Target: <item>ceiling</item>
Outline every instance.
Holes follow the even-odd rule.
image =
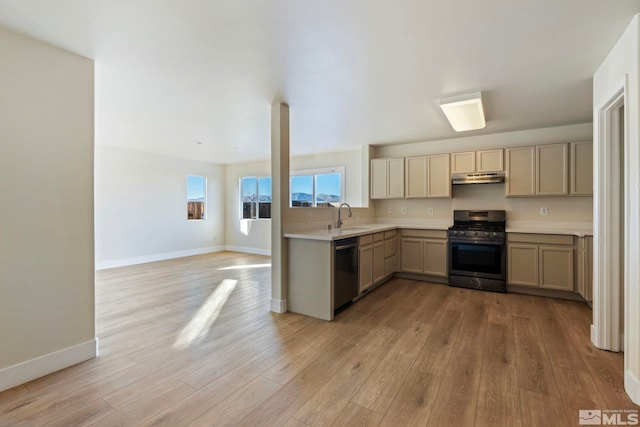
[[[394,0],[318,0],[0,0],[0,24],[92,59],[96,60],[96,144],[226,164],[265,159],[270,157],[270,105],[279,99],[290,104],[292,155],[299,155],[348,149],[363,145],[435,140],[470,135],[589,122],[592,116],[592,75],[636,13],[640,12],[640,0]],[[482,90],[487,122],[485,130],[455,134],[438,105],[438,98]]]

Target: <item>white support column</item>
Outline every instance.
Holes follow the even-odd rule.
[[[272,186],[271,251],[272,262],[271,285],[271,296],[270,307],[273,312],[282,313],[287,311],[287,243],[283,235],[283,225],[286,220],[286,215],[288,208],[289,180],[289,105],[282,103],[274,103],[271,109],[271,164]]]

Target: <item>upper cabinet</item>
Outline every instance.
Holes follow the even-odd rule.
[[[562,144],[553,144],[540,146],[536,146],[536,195],[568,195],[568,144]]]
[[[491,150],[486,150],[465,152],[453,153],[451,155],[451,173],[476,173],[499,172],[504,170],[503,161],[503,149],[493,149]]]
[[[535,196],[535,174],[536,170],[535,165],[535,147],[521,147],[517,148],[506,148],[506,175],[505,179],[507,196]]]
[[[370,177],[371,175],[371,199],[404,198],[404,184],[405,180],[404,171],[405,158],[390,158],[388,159],[375,159],[371,160]]]
[[[506,148],[506,196],[543,196],[592,195],[592,145],[590,141],[567,144],[565,143],[513,148]]]
[[[450,158],[450,155],[448,154],[427,155],[427,197],[432,198],[451,198]]]
[[[451,154],[451,174],[460,173],[476,173],[476,156],[474,150],[469,152],[460,152]]]
[[[476,170],[478,173],[493,172],[499,172],[504,171],[503,153],[503,149],[494,149],[488,150],[476,151]]]
[[[414,157],[407,157],[405,160],[405,180],[406,198],[427,198],[427,156],[416,156]]]
[[[581,142],[572,142],[570,146],[570,195],[591,196],[593,193],[593,145],[591,141],[583,141]]]
[[[406,198],[451,198],[450,162],[448,153],[446,154],[440,154],[409,157],[405,158],[405,180]]]

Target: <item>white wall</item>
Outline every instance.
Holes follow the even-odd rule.
[[[624,252],[625,316],[625,388],[636,404],[640,404],[640,309],[640,265],[638,261],[640,257],[640,76],[640,15],[636,15],[630,25],[594,75],[594,114],[598,117],[600,111],[621,86],[625,87],[625,185],[625,247]],[[608,193],[615,190],[606,185],[610,181],[611,173],[620,173],[615,170],[609,171],[604,157],[608,152],[605,139],[601,138],[600,121],[596,120],[594,130],[594,151],[596,162],[594,171],[595,191],[594,246],[594,326],[596,330],[600,328],[601,314],[609,309],[606,295],[600,292],[601,287],[609,287],[607,274],[600,274],[607,271],[607,264],[618,262],[608,258],[607,232],[610,220],[618,221],[607,217],[607,205]]]
[[[453,186],[453,199],[422,199],[374,200],[377,217],[388,219],[439,221],[452,221],[452,211],[458,209],[497,209],[507,211],[507,221],[513,223],[517,220],[521,223],[546,222],[574,222],[591,223],[593,216],[592,197],[505,198],[505,184],[490,184],[486,185],[461,185]],[[592,140],[592,125],[588,123],[575,125],[466,137],[444,140],[376,147],[375,157],[397,157],[498,148],[587,140]],[[548,216],[539,215],[540,207],[548,207]],[[427,208],[434,208],[434,215],[427,215]],[[407,208],[407,214],[403,215],[401,211],[402,206]]]
[[[97,268],[103,268],[152,261],[221,250],[224,244],[225,211],[224,207],[224,166],[114,148],[96,147],[95,163],[96,253]],[[204,221],[188,221],[186,209],[186,179],[189,174],[207,176],[207,208]]]
[[[94,65],[92,61],[0,28],[0,148],[0,350],[0,390],[7,388],[95,356],[94,297],[93,183]]]
[[[271,237],[270,220],[240,220],[239,182],[241,177],[252,176],[271,176],[271,165],[270,161],[248,163],[228,165],[225,168],[226,183],[225,187],[226,211],[226,249],[263,254],[270,254],[271,246]],[[361,149],[305,156],[295,157],[290,160],[291,170],[307,169],[340,166],[345,166],[345,199],[352,207],[363,206],[368,200],[367,194],[363,194],[363,174],[368,173],[363,170],[363,147]],[[294,208],[288,210],[288,222],[306,222],[308,213],[312,214],[314,222],[321,222],[330,221],[333,216],[337,215],[335,208]]]

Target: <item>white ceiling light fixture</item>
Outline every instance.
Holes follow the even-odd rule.
[[[485,128],[486,124],[481,96],[481,92],[472,93],[440,99],[440,105],[451,125],[456,132],[467,131]]]

